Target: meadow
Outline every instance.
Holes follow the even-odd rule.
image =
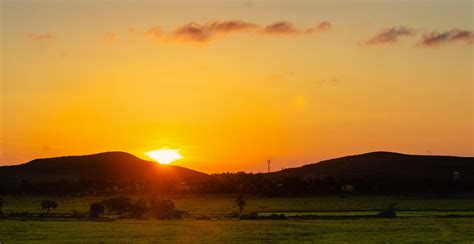
[[[161,221],[150,219],[137,220],[129,219],[118,219],[114,221],[34,220],[0,220],[0,242],[7,243],[22,241],[66,243],[71,242],[115,243],[136,241],[145,242],[175,242],[179,243],[200,242],[222,242],[230,240],[237,243],[254,242],[310,242],[314,241],[341,242],[375,242],[386,241],[390,242],[411,241],[456,241],[470,243],[474,240],[474,217],[453,218],[445,215],[462,213],[472,215],[474,211],[474,197],[455,197],[363,196],[340,197],[334,196],[299,198],[269,198],[247,197],[247,212],[256,211],[263,215],[271,213],[283,213],[287,215],[308,213],[322,215],[332,215],[345,214],[355,215],[365,213],[375,214],[394,201],[398,204],[399,217],[393,219],[371,218],[302,220],[298,219],[278,220],[243,220],[224,218],[225,215],[234,211],[234,195],[213,195],[197,196],[168,196],[175,204],[178,209],[189,212],[189,217],[179,220],[167,220]],[[52,212],[58,213],[87,212],[91,202],[100,201],[106,197],[57,197],[35,196],[5,196],[4,212],[40,212],[40,202],[45,199],[56,200],[60,207]],[[210,216],[210,220],[195,220],[199,216]]]

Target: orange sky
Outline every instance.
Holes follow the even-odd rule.
[[[474,155],[473,98],[473,1],[344,1],[116,1],[23,1],[2,1],[1,148],[0,165],[23,163],[38,157],[87,154],[105,151],[126,151],[146,159],[145,152],[165,147],[179,150],[184,158],[174,164],[208,172],[239,171],[266,171],[266,159],[271,159],[273,169],[292,167],[333,157],[378,150],[420,154]]]

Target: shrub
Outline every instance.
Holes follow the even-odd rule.
[[[109,198],[102,201],[102,203],[105,207],[107,211],[107,212],[112,213],[119,215],[119,217],[122,217],[125,213],[130,212],[133,206],[133,203],[131,198],[122,196],[120,197]]]
[[[247,204],[247,203],[241,194],[237,195],[234,203],[234,207],[237,207],[239,211],[239,214],[242,215],[245,208]]]
[[[155,218],[160,220],[165,219],[177,219],[182,218],[182,216],[187,213],[185,211],[181,211],[176,209],[174,204],[171,200],[163,199],[152,199],[150,202],[150,215]]]
[[[95,202],[90,205],[90,210],[89,214],[90,218],[96,219],[100,217],[100,215],[104,213],[105,212],[105,208],[103,204],[99,202]]]
[[[387,208],[378,215],[379,217],[388,218],[395,218],[397,215],[395,210],[396,210],[397,203],[391,203]]]
[[[49,213],[51,209],[55,209],[58,208],[58,204],[54,201],[49,200],[45,200],[41,202],[41,208],[42,210],[46,210],[47,212],[48,213]]]
[[[143,198],[141,198],[134,202],[131,208],[131,210],[132,216],[139,219],[149,212],[149,205],[147,200]]]

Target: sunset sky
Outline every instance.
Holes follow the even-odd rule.
[[[378,0],[366,1],[333,0],[319,1],[230,1],[226,0],[214,1],[26,1],[1,1],[1,80],[1,165],[18,164],[40,157],[89,154],[106,151],[126,151],[148,160],[146,152],[162,148],[179,149],[184,158],[173,163],[205,172],[244,171],[266,171],[266,160],[271,158],[273,170],[301,165],[335,157],[372,151],[396,151],[401,153],[474,156],[474,128],[473,71],[474,39],[473,2],[469,0],[407,1]]]

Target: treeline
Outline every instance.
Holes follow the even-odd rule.
[[[203,179],[195,179],[191,178],[180,181],[155,181],[151,182],[129,181],[90,181],[86,180],[72,181],[68,180],[35,182],[24,180],[17,184],[0,185],[0,194],[42,194],[75,195],[126,194],[243,194],[273,197],[284,197],[341,194],[400,194],[421,193],[428,194],[433,193],[437,194],[468,193],[474,192],[474,179],[465,178],[461,180],[446,179],[442,180],[426,178],[392,178],[380,176],[376,177],[352,178],[320,177],[282,177],[264,174],[240,173],[234,173],[215,174]]]

